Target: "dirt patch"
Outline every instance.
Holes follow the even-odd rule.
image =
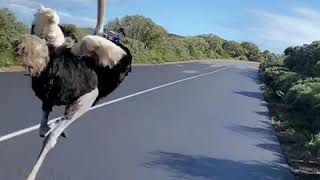
[[[20,72],[24,71],[24,68],[21,66],[11,66],[9,67],[0,67],[0,72]]]

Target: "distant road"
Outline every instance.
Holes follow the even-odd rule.
[[[51,151],[40,171],[38,180],[186,180],[291,180],[293,177],[282,155],[278,141],[271,127],[268,111],[259,87],[257,64],[232,61],[226,62],[220,61],[208,62],[204,61],[195,63],[146,66],[134,66],[133,71],[121,86],[102,102],[103,106],[89,112],[68,130],[69,137],[65,139],[60,139],[55,149]],[[42,143],[37,131],[23,133],[26,129],[39,123],[41,116],[40,101],[33,95],[30,85],[30,78],[20,73],[0,73],[1,92],[0,97],[0,137],[10,137],[0,141],[0,180],[23,180],[31,169],[38,154]],[[62,114],[63,107],[55,109],[50,118],[55,118]],[[17,132],[22,134],[16,136]]]

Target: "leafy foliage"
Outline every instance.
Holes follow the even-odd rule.
[[[320,42],[316,41],[311,44],[306,44],[302,46],[290,47],[284,51],[285,57],[277,59],[269,58],[260,65],[260,72],[262,79],[268,87],[272,89],[274,93],[281,97],[279,103],[283,104],[286,108],[282,112],[287,115],[281,117],[286,119],[289,134],[297,140],[299,138],[299,146],[303,151],[303,158],[313,158],[320,159],[320,142],[319,138],[320,126],[320,51]],[[276,93],[280,91],[283,93]]]
[[[136,16],[126,16],[120,19],[116,19],[108,23],[105,29],[116,31],[120,28],[124,28],[126,35],[125,41],[134,54],[135,62],[144,63],[158,63],[170,61],[176,61],[196,59],[216,59],[220,58],[227,59],[234,58],[242,60],[261,61],[269,57],[271,53],[265,54],[261,52],[255,44],[247,42],[245,43],[240,43],[233,41],[227,41],[215,35],[209,34],[187,37],[185,37],[173,34],[167,33],[165,29],[153,22],[150,18],[146,18],[142,16],[134,15]]]
[[[255,44],[248,42],[239,43],[234,41],[228,41],[212,34],[208,34],[186,37],[168,33],[164,28],[154,22],[149,18],[137,15],[132,16],[126,16],[120,19],[116,19],[108,23],[105,28],[107,30],[112,30],[116,31],[121,28],[123,28],[126,35],[123,41],[130,49],[134,57],[134,62],[139,63],[159,63],[173,61],[180,61],[202,59],[236,59],[254,61],[262,61],[274,56],[274,54],[267,52],[261,52]],[[13,49],[11,44],[13,40],[23,33],[27,33],[27,28],[21,23],[17,22],[13,14],[3,8],[0,12],[0,66],[7,66],[15,63]],[[85,35],[94,33],[92,28],[79,28],[71,24],[63,24],[62,26],[66,35],[74,39],[80,39]]]
[[[316,41],[312,43],[312,44],[294,47],[290,47],[285,50],[285,55],[287,55],[287,57],[285,60],[285,66],[287,66],[291,70],[299,73],[305,76],[320,76],[320,41]]]
[[[292,119],[296,119],[298,117],[297,121],[304,123],[296,123],[300,126],[303,126],[308,128],[314,132],[320,131],[320,78],[308,78],[308,79],[300,81],[290,89],[286,95],[285,100],[286,103],[290,109],[292,115]]]
[[[120,27],[124,28],[126,36],[129,38],[141,41],[142,42],[149,48],[153,47],[157,47],[164,36],[167,34],[165,30],[160,26],[154,23],[150,18],[146,18],[142,16],[134,15],[136,16],[126,16],[121,19],[121,20],[117,19],[111,22],[107,25],[107,29],[113,30],[117,31]]]
[[[70,37],[73,39],[79,40],[86,35],[93,34],[94,30],[90,28],[79,28],[76,26],[72,24],[64,24],[60,25],[62,26],[64,33],[65,36]]]
[[[15,56],[13,52],[13,42],[22,34],[27,32],[27,28],[22,23],[18,22],[17,21],[14,15],[7,9],[0,9],[0,67],[3,66],[8,66],[16,63],[15,58]]]

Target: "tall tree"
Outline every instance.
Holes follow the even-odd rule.
[[[113,30],[117,30],[121,27],[124,28],[127,37],[133,39],[138,40],[142,42],[149,48],[156,47],[154,46],[160,45],[159,44],[163,37],[167,34],[165,30],[160,26],[154,23],[150,18],[146,18],[142,16],[134,15],[136,16],[126,16],[124,17],[120,20],[115,19],[117,20],[111,22],[107,24],[107,29]]]

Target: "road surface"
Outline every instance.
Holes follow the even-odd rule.
[[[65,139],[60,139],[55,149],[50,152],[40,170],[38,180],[179,180],[183,179],[202,180],[233,180],[237,179],[250,180],[289,180],[293,179],[282,153],[277,139],[271,127],[266,104],[260,91],[256,64],[232,62],[226,63],[218,62],[201,62],[154,66],[135,66],[132,73],[118,89],[103,101],[104,105],[87,113],[75,124],[68,129],[69,138]],[[34,96],[30,87],[30,79],[22,73],[0,73],[1,88],[0,99],[0,138],[9,137],[0,141],[0,180],[16,180],[25,179],[32,167],[40,149],[42,141],[38,136],[37,130],[18,135],[12,134],[38,124],[41,117],[40,101]],[[50,117],[55,118],[62,114],[63,107],[56,108]]]

